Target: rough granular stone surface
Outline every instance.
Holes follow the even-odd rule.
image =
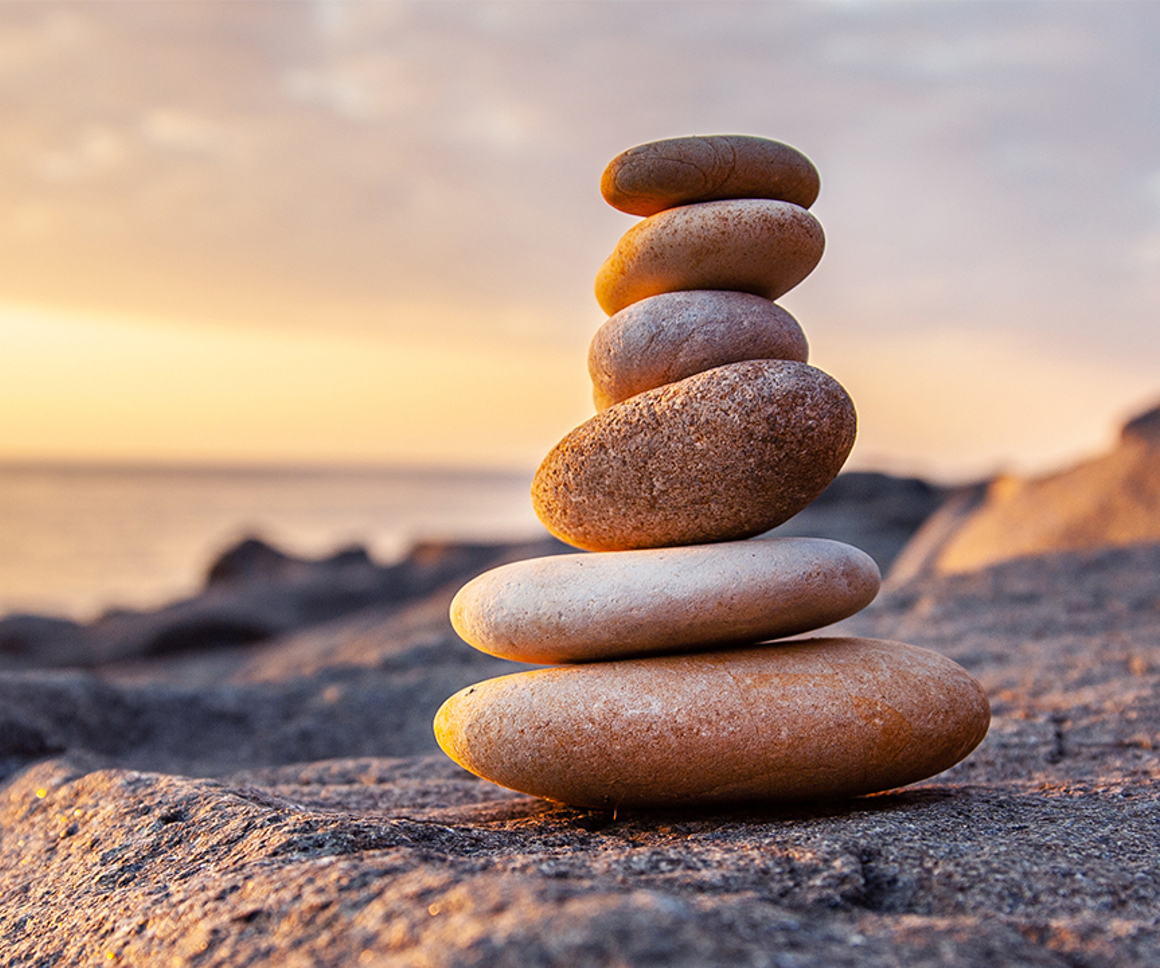
[[[981,965],[1151,968],[1160,962],[1160,731],[1160,545],[1028,557],[969,575],[923,580],[890,592],[842,626],[848,633],[897,638],[943,652],[968,668],[986,686],[995,715],[990,733],[974,754],[949,772],[899,792],[790,810],[747,807],[689,812],[602,812],[563,808],[474,779],[412,738],[375,725],[373,697],[398,707],[399,722],[432,714],[407,698],[449,668],[476,679],[503,665],[449,638],[446,615],[425,606],[363,615],[235,652],[158,657],[84,676],[71,672],[1,672],[4,755],[23,764],[0,791],[0,962],[15,966],[116,964],[382,966],[762,966],[974,968]],[[172,748],[164,747],[163,713],[179,682],[182,695],[233,705],[212,743],[201,741],[196,760],[216,778],[167,773],[183,761],[175,722]],[[285,756],[312,759],[313,732],[341,709],[344,723],[327,741],[326,761],[285,765]],[[296,688],[302,715],[288,730],[277,705]],[[361,681],[366,696],[344,707],[343,682]],[[262,729],[281,729],[282,744],[262,744]],[[67,715],[72,731],[47,730]]]
[[[852,401],[838,382],[820,370],[798,362],[763,360],[724,365],[633,397],[596,415],[562,439],[541,464],[532,486],[532,504],[547,529],[562,540],[587,550],[604,551],[693,544],[750,537],[777,526],[808,505],[834,479],[853,445],[857,419]]]

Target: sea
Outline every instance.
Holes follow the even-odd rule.
[[[110,608],[151,608],[198,592],[210,564],[221,552],[243,538],[254,535],[294,555],[317,557],[357,543],[366,546],[375,560],[386,564],[403,556],[414,541],[430,539],[476,541],[525,540],[545,534],[531,509],[529,494],[532,472],[407,468],[206,468],[202,467],[0,464],[0,616],[18,613],[54,615],[88,621]]]

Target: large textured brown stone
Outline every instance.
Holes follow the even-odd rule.
[[[739,135],[678,137],[644,144],[625,151],[610,162],[601,178],[602,196],[614,207],[630,214],[648,216],[669,208],[701,201],[740,198],[764,198],[788,201],[808,209],[819,193],[820,180],[816,169],[806,156],[790,146],[769,139]]]
[[[512,563],[488,571],[461,588],[450,607],[451,622],[459,635],[480,651],[516,661],[555,664],[697,650],[784,637],[821,628],[857,612],[872,601],[881,582],[877,565],[867,554],[845,543],[813,538],[766,538],[698,546],[593,554],[558,555]]]
[[[753,359],[809,360],[806,337],[793,316],[772,301],[745,292],[697,290],[666,293],[644,299],[615,314],[598,330],[589,346],[588,364],[598,411],[636,394],[721,365]]]
[[[541,464],[532,485],[533,507],[551,533],[580,548],[601,551],[694,544],[750,537],[777,526],[810,503],[836,475],[855,441],[856,417],[852,401],[838,382],[818,369],[793,361],[748,361],[715,368],[633,397],[596,415],[562,439]]]
[[[699,203],[664,211],[640,222],[624,235],[596,275],[595,294],[599,303],[610,316],[635,302],[657,294],[681,290],[737,290],[775,299],[801,282],[819,262],[824,248],[824,232],[815,218],[803,208],[792,203],[762,199],[742,199]]]
[[[754,800],[783,802],[847,797],[901,786],[939,773],[965,757],[985,737],[991,715],[983,689],[963,668],[939,654],[899,643],[857,638],[817,638],[730,651],[626,660],[518,673],[472,685],[449,699],[435,717],[436,738],[450,757],[470,771],[509,788],[575,805],[594,807],[654,806]]]

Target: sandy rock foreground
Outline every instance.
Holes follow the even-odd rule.
[[[13,965],[575,966],[1141,966],[1160,964],[1160,753],[1160,545],[1036,556],[969,575],[924,579],[890,593],[840,628],[843,633],[900,639],[942,652],[969,668],[989,692],[995,719],[983,746],[955,770],[898,793],[789,811],[752,808],[686,813],[580,811],[504,791],[469,776],[432,751],[426,728],[435,705],[455,687],[509,667],[456,642],[444,617],[454,586],[402,605],[386,606],[250,647],[170,656],[88,672],[28,669],[0,674],[0,740],[10,775],[0,790],[0,962]],[[208,738],[186,726],[196,714],[217,730]]]

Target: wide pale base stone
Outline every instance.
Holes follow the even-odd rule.
[[[461,588],[449,610],[454,628],[465,641],[483,652],[517,661],[547,664],[587,662],[741,645],[813,631],[854,614],[873,601],[880,583],[879,568],[870,556],[848,544],[819,538],[761,538],[675,548],[551,556],[511,563],[484,573]]]
[[[991,711],[981,687],[962,667],[936,653],[899,643],[857,638],[818,638],[719,652],[637,659],[524,672],[478,683],[450,697],[435,716],[435,736],[447,755],[469,771],[508,788],[578,806],[602,808],[675,806],[751,800],[786,802],[844,798],[898,787],[939,773],[965,757],[987,733]]]

